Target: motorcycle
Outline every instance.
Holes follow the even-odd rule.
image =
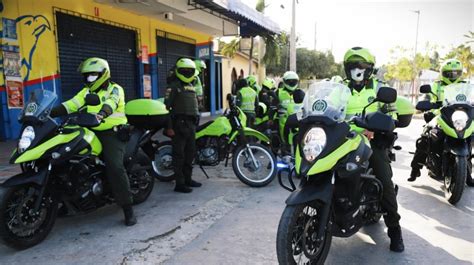
[[[289,132],[288,139],[284,140],[285,136],[284,129],[284,125],[289,116],[296,113],[300,110],[302,106],[302,102],[305,94],[302,89],[297,92],[299,93],[294,93],[294,101],[288,104],[287,109],[279,109],[275,106],[271,106],[269,111],[265,103],[259,103],[259,107],[260,111],[257,111],[261,115],[257,115],[255,122],[255,127],[258,131],[262,131],[265,135],[271,139],[271,147],[273,152],[277,157],[281,157],[285,155],[285,151],[287,152],[290,150],[281,150],[284,148],[284,144],[287,143],[291,146],[293,145],[293,140],[295,133],[292,131]],[[269,113],[274,117],[270,118]],[[270,119],[272,122],[270,124]]]
[[[21,165],[22,173],[11,177],[0,185],[0,236],[8,246],[18,249],[26,249],[42,242],[51,231],[58,215],[58,208],[64,214],[87,213],[114,202],[110,186],[105,175],[105,165],[101,158],[102,144],[90,128],[97,127],[100,123],[95,115],[83,111],[89,106],[100,105],[100,100],[96,94],[86,95],[86,106],[79,111],[65,116],[63,121],[58,123],[50,117],[50,112],[57,98],[56,94],[50,91],[38,89],[32,92],[27,103],[21,113],[22,132],[18,144],[11,157],[10,163]],[[147,173],[150,162],[142,150],[143,140],[146,136],[145,130],[132,124],[120,128],[120,134],[131,139],[127,144],[124,160],[124,165],[128,175],[134,204],[142,203],[148,198],[154,188],[154,178]]]
[[[428,111],[440,108],[439,114],[426,125],[424,130],[423,135],[429,139],[427,149],[428,154],[425,164],[429,172],[429,176],[438,181],[443,181],[446,199],[454,205],[461,199],[465,183],[469,186],[474,186],[474,180],[472,177],[472,162],[471,164],[472,152],[471,139],[474,129],[474,123],[472,122],[474,114],[474,84],[458,83],[460,84],[452,84],[444,88],[445,99],[441,103],[440,101],[432,102],[426,100],[418,102],[416,108],[421,111]],[[436,97],[431,91],[430,85],[424,85],[420,87],[420,92],[426,94],[432,94]]]
[[[365,115],[365,109],[372,104],[393,103],[397,98],[395,89],[384,87],[380,88],[375,99],[365,107],[361,115],[353,117],[350,121],[346,121],[346,106],[351,94],[350,89],[341,83],[320,82],[311,85],[306,94],[301,112],[297,113],[299,128],[294,169],[300,179],[298,189],[290,179],[291,186],[285,186],[280,180],[280,185],[292,192],[286,201],[286,207],[280,219],[277,234],[277,256],[280,264],[323,264],[328,254],[333,236],[348,237],[356,233],[363,225],[378,222],[383,212],[380,203],[383,192],[382,182],[370,173],[369,160],[372,153],[368,139],[362,134],[350,129],[352,125],[377,133],[390,133],[397,127],[392,117],[379,111]],[[409,124],[399,124],[401,128]]]
[[[221,161],[225,160],[225,166],[227,166],[229,158],[232,157],[232,167],[234,172],[240,181],[252,187],[263,187],[270,183],[276,175],[276,159],[269,147],[249,140],[251,137],[269,145],[270,141],[268,137],[256,130],[246,127],[246,116],[235,103],[235,96],[230,95],[226,96],[229,103],[229,108],[225,111],[224,115],[214,120],[201,125],[196,130],[196,148],[195,163],[199,166],[208,179],[209,177],[202,166],[217,166]],[[155,174],[158,179],[164,181],[170,181],[174,179],[174,173],[172,165],[172,146],[171,141],[166,141],[157,146],[153,163]]]

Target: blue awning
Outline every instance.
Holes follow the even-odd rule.
[[[229,18],[239,22],[240,30],[240,35],[243,37],[248,37],[269,34],[271,35],[280,33],[280,29],[277,23],[266,17],[261,13],[238,0],[194,0],[193,2],[212,11],[223,15]]]

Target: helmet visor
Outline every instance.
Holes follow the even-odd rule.
[[[348,62],[347,65],[348,70],[357,68],[361,69],[368,69],[373,67],[373,65],[369,63],[363,62]]]
[[[297,85],[299,80],[295,79],[286,79],[288,80],[284,80],[285,84],[286,84],[291,87],[293,87]]]
[[[447,78],[451,80],[455,80],[461,77],[462,73],[462,71],[460,70],[453,70],[451,71],[445,71],[442,73],[443,77]]]
[[[197,71],[193,68],[181,68],[177,69],[177,72],[182,75],[186,78],[189,78],[195,75],[195,71]]]

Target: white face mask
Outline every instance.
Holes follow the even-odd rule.
[[[90,83],[96,81],[98,79],[98,75],[89,75],[88,77],[87,75],[86,81]]]
[[[350,71],[351,75],[351,79],[357,82],[359,82],[363,81],[364,77],[364,74],[366,69],[355,68]]]

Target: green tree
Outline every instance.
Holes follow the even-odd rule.
[[[414,80],[419,73],[423,70],[429,69],[436,65],[438,62],[436,58],[430,57],[428,53],[423,54],[417,53],[415,57],[415,63],[413,62],[413,58],[410,54],[410,50],[400,46],[398,46],[391,50],[391,60],[393,61],[384,67],[387,71],[384,75],[385,80],[390,81],[394,80],[403,81],[410,81]]]
[[[304,48],[297,48],[296,55],[298,74],[301,79],[315,78],[320,79],[329,78],[335,75],[339,75],[343,76],[343,70],[342,65],[335,62],[333,54],[330,52],[323,52],[311,50]],[[282,75],[287,69],[288,64],[282,62],[287,62],[288,58],[288,46],[286,45],[281,47],[280,60],[281,63],[277,65],[272,63],[272,64],[267,65],[267,73],[275,75]]]
[[[240,37],[236,37],[229,42],[227,43],[224,42],[219,40],[219,49],[221,54],[228,57],[233,58],[238,51],[239,51],[240,45]]]

